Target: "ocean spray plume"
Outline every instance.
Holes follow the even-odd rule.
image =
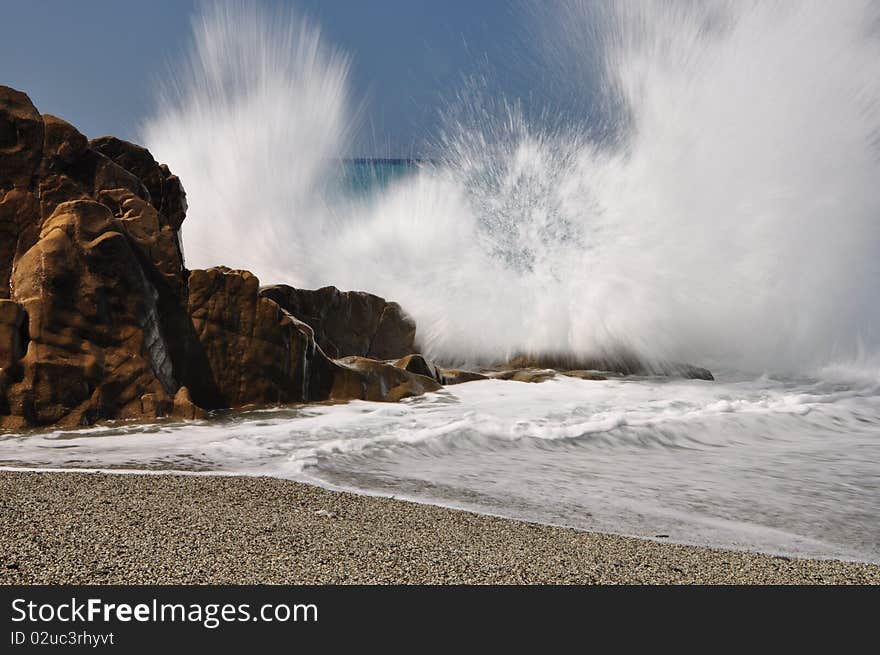
[[[250,267],[265,280],[364,289],[398,300],[415,316],[425,352],[445,359],[487,361],[523,352],[601,356],[627,351],[652,361],[679,360],[750,370],[811,371],[827,364],[858,359],[876,367],[880,319],[876,293],[880,272],[880,159],[878,155],[880,72],[876,4],[612,3],[572,2],[547,10],[546,24],[557,33],[552,57],[575,61],[601,53],[602,97],[609,129],[593,130],[579,121],[549,124],[525,120],[514,104],[482,98],[448,123],[437,162],[370,199],[347,199],[329,192],[328,159],[343,154],[347,99],[344,60],[337,55],[308,57],[293,35],[315,36],[295,26],[269,29],[251,9],[234,9],[253,19],[251,28],[224,9],[198,24],[192,69],[259,71],[260,84],[232,76],[217,96],[194,75],[146,130],[148,146],[182,176],[193,206],[184,229],[191,264],[223,263]],[[569,75],[574,92],[591,82]]]
[[[167,82],[160,88],[156,113],[143,125],[142,140],[164,161],[174,162],[175,170],[185,181],[190,209],[183,230],[188,266],[205,267],[221,264],[248,269],[272,280],[289,279],[299,259],[297,248],[307,242],[310,227],[305,217],[322,215],[322,188],[334,171],[336,158],[346,148],[356,111],[351,105],[348,83],[349,60],[345,54],[325,44],[317,26],[287,10],[272,11],[254,2],[205,3],[192,21],[192,42],[181,66],[172,70]]]

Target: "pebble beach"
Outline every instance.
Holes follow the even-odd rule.
[[[271,478],[244,477],[0,471],[0,584],[879,584],[880,566],[848,562],[798,559],[673,544],[529,523],[397,500],[330,491],[299,483]]]

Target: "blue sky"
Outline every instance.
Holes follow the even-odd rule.
[[[391,156],[415,154],[420,143],[435,133],[443,98],[452,95],[466,76],[488,72],[493,86],[510,98],[531,98],[540,93],[540,76],[530,71],[527,20],[518,2],[495,0],[299,0],[290,4],[318,21],[329,41],[351,54],[353,61],[352,81],[355,97],[367,99],[357,155]],[[4,2],[3,37],[0,41],[0,82],[26,91],[41,111],[56,114],[72,122],[90,137],[109,134],[135,140],[138,123],[152,111],[156,81],[183,50],[189,38],[189,19],[199,3],[186,0],[115,1],[29,0],[25,2]]]

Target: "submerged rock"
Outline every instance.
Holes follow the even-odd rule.
[[[500,371],[487,372],[488,377],[492,379],[505,380],[532,383],[541,383],[556,377],[557,371],[550,369],[522,368],[518,369],[512,369]]]
[[[497,370],[514,369],[552,369],[558,371],[580,371],[602,373],[614,373],[622,375],[659,375],[691,379],[714,380],[712,373],[706,369],[687,364],[671,362],[647,362],[630,353],[622,352],[613,356],[597,357],[579,357],[568,354],[545,353],[541,354],[518,355],[508,361],[493,367]]]
[[[442,377],[443,384],[448,385],[454,385],[469,382],[489,379],[488,375],[472,371],[457,369],[439,369]]]
[[[584,380],[600,381],[608,379],[606,376],[590,370],[569,370],[567,371],[560,371],[561,375],[577,378]]]

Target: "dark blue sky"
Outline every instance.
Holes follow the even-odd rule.
[[[453,94],[465,76],[488,72],[493,88],[512,98],[541,96],[542,75],[530,55],[528,14],[518,2],[497,0],[298,0],[291,4],[318,21],[329,41],[351,54],[353,61],[352,81],[356,97],[367,99],[360,137],[360,155],[407,155],[416,152],[419,144],[435,133],[441,100]],[[3,36],[0,40],[0,82],[26,91],[41,111],[56,114],[72,122],[90,137],[109,134],[134,140],[139,122],[152,110],[156,80],[183,50],[189,37],[190,17],[199,3],[186,0],[153,0],[149,2],[30,0],[4,3]]]

